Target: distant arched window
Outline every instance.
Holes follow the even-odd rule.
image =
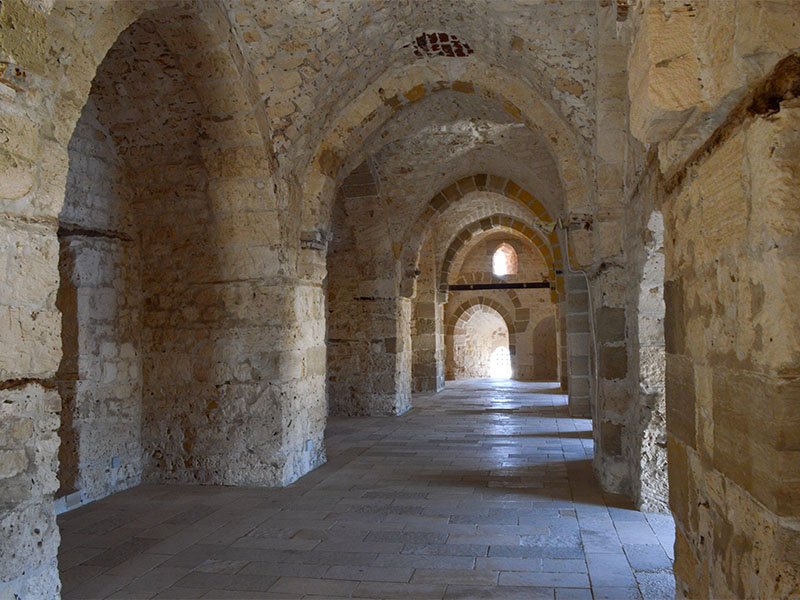
[[[493,273],[497,276],[515,275],[518,271],[518,257],[516,252],[510,244],[506,243],[502,243],[496,250],[493,256]]]

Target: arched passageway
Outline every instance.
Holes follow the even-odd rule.
[[[271,249],[280,239],[280,211],[267,178],[272,157],[241,81],[242,74],[225,44],[224,15],[211,3],[202,10],[162,4],[136,18],[118,37],[96,69],[88,96],[67,147],[68,164],[64,202],[58,220],[60,287],[55,301],[61,313],[62,359],[55,379],[61,400],[58,511],[149,481],[213,484],[285,484],[325,460],[321,439],[324,416],[322,375],[282,368],[288,354],[307,348],[308,340],[294,332],[295,290]],[[286,437],[281,414],[301,414]],[[298,384],[311,393],[282,395]]]
[[[468,309],[457,319],[452,331],[447,334],[446,380],[454,380],[481,378],[511,378],[513,371],[509,346],[509,329],[502,315],[488,305],[476,304]],[[498,376],[498,369],[502,364],[501,360],[507,364],[507,372]]]
[[[223,279],[214,205],[206,187],[213,176],[203,159],[203,104],[175,54],[158,33],[167,17],[156,14],[141,18],[122,33],[101,64],[69,145],[69,169],[64,204],[59,218],[60,264],[59,308],[62,314],[63,355],[58,377],[62,404],[59,493],[70,504],[94,500],[140,483],[144,477],[194,481],[222,481],[223,463],[196,450],[212,448],[199,425],[200,414],[213,419],[207,405],[218,398],[212,376],[225,342],[215,330],[222,315],[211,312],[221,304],[222,286],[210,283]],[[162,129],[171,129],[170,141],[163,140]]]
[[[662,0],[575,2],[475,2],[364,0],[333,2],[1,0],[0,13],[0,597],[58,598],[59,525],[63,525],[61,564],[65,596],[209,595],[304,595],[480,597],[545,588],[545,596],[670,596],[656,516],[619,507],[623,495],[637,507],[674,513],[677,591],[684,597],[794,598],[800,589],[798,467],[798,247],[800,8],[796,2],[670,2]],[[514,380],[444,388],[447,342],[465,311],[491,306],[505,321]],[[329,415],[332,465],[282,493],[231,486],[285,486],[326,461],[323,432]],[[203,484],[177,493],[166,483]]]
[[[555,296],[549,281],[551,270],[545,258],[529,240],[511,228],[497,227],[482,230],[471,237],[451,254],[453,245],[448,250],[452,263],[441,275],[446,279],[439,285],[448,288],[447,299],[444,309],[447,356],[447,379],[464,378],[457,366],[463,363],[462,353],[466,347],[469,329],[467,322],[473,315],[485,311],[490,311],[501,315],[508,330],[512,377],[520,380],[559,381],[559,337],[555,325],[559,306],[552,301]],[[513,257],[513,271],[502,275],[495,274],[495,264],[498,251]],[[484,350],[486,365],[489,354]],[[541,287],[523,287],[536,284]]]

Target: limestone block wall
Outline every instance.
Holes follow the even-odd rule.
[[[702,146],[729,113],[776,64],[790,53],[797,51],[800,24],[797,20],[797,5],[793,2],[752,2],[748,0],[734,0],[720,5],[712,0],[688,4],[666,0],[639,0],[632,5],[630,17],[635,33],[628,61],[628,85],[631,102],[630,130],[640,142],[658,144],[658,156],[662,172],[675,173],[688,158]]]
[[[78,492],[80,497],[70,497],[68,504],[91,501],[140,483],[142,474],[141,421],[142,393],[142,369],[140,339],[141,315],[141,288],[138,245],[132,219],[131,202],[116,152],[107,130],[97,118],[97,107],[92,99],[84,109],[69,146],[70,166],[63,207],[59,220],[60,259],[59,263],[60,285],[56,303],[62,314],[62,357],[56,379],[62,401],[59,458],[59,497]]]
[[[537,381],[559,381],[559,374],[558,355],[560,342],[557,327],[557,322],[554,314],[550,314],[538,320],[533,326],[532,337],[533,359],[533,378]],[[547,303],[547,299],[540,296],[532,302],[539,305]]]
[[[628,121],[626,59],[631,42],[627,30],[620,24],[625,12],[617,10],[620,3],[604,3],[597,10],[597,44],[596,65],[597,87],[597,113],[595,143],[593,152],[596,199],[588,214],[573,215],[576,222],[570,233],[570,248],[573,252],[573,264],[588,272],[591,314],[589,344],[592,403],[593,433],[595,445],[594,469],[606,490],[630,495],[632,489],[629,441],[626,437],[628,413],[632,408],[635,384],[629,352],[632,341],[627,335],[630,318],[627,305],[628,292],[639,285],[624,248],[624,233],[626,229],[625,174],[630,165],[626,154]]]
[[[56,378],[62,401],[59,459],[60,497],[79,490],[82,501],[90,501],[138,484],[142,474],[141,421],[142,399],[142,368],[139,329],[141,322],[137,262],[138,249],[129,243],[90,238],[80,235],[67,235],[62,238],[61,273],[62,277],[57,304],[62,311],[64,352]],[[130,290],[128,294],[117,293],[121,290]]]
[[[566,301],[562,304],[565,317],[565,333],[568,386],[568,393],[570,414],[579,418],[589,418],[593,416],[592,390],[595,383],[592,333],[589,318],[589,295],[586,281],[581,274],[566,273],[565,277]]]
[[[87,463],[112,480],[131,468],[135,484],[143,461],[147,480],[207,483],[280,485],[291,481],[322,460],[323,409],[319,398],[303,432],[287,431],[287,426],[304,409],[293,388],[309,389],[292,340],[296,313],[291,282],[282,275],[275,249],[282,242],[275,201],[260,194],[269,163],[253,149],[229,146],[229,139],[199,134],[208,117],[195,87],[164,39],[171,39],[157,20],[146,24],[136,23],[123,32],[95,75],[90,100],[96,107],[96,119],[110,134],[95,129],[94,136],[110,138],[125,163],[125,173],[97,173],[73,152],[69,180],[107,179],[104,185],[129,191],[124,198],[109,201],[89,184],[68,186],[63,230],[69,231],[67,217],[88,228],[88,236],[119,238],[136,248],[138,259],[132,267],[113,265],[115,252],[97,241],[90,247],[71,245],[78,270],[86,262],[77,297],[91,287],[85,318],[76,324],[81,365],[76,407],[82,418],[98,405],[105,421],[87,437],[78,435],[78,449],[97,448]],[[120,379],[120,365],[105,360],[101,368],[89,359],[95,345],[110,356],[141,361],[141,365],[127,366],[121,373],[140,377],[133,386]],[[123,222],[129,212],[134,228],[126,234],[89,221],[99,214]],[[91,271],[102,273],[104,268],[124,275],[96,286],[84,276]],[[99,319],[118,331],[113,344],[95,323]],[[136,270],[139,284],[124,285],[126,270]],[[141,331],[141,340],[131,346],[124,330]],[[249,152],[248,160],[227,161],[225,155]],[[127,412],[116,397],[127,392]],[[241,193],[247,181],[256,198]],[[167,139],[156,126],[171,129]],[[237,137],[237,144],[248,144],[247,137]]]
[[[412,303],[410,298],[401,297],[399,291],[399,265],[389,246],[384,212],[363,207],[382,203],[371,169],[366,162],[355,169],[342,184],[332,217],[332,239],[327,252],[327,324],[328,406],[331,415],[399,415],[411,408],[412,346],[411,337]]]
[[[557,303],[556,312],[556,317],[558,364],[558,373],[561,389],[569,395],[569,383],[567,337],[566,299],[562,299]]]
[[[443,303],[439,301],[437,278],[436,258],[434,252],[434,231],[423,244],[420,254],[419,269],[420,273],[416,281],[416,293],[412,302],[413,316],[411,330],[412,360],[412,392],[436,392],[443,388],[445,380],[444,358],[445,352],[444,346]]]
[[[667,412],[671,507],[676,518],[679,554],[676,565],[680,593],[688,597],[700,595],[789,597],[799,590],[800,559],[794,551],[800,515],[797,490],[796,413],[800,391],[797,386],[800,317],[796,304],[798,256],[796,245],[800,217],[795,196],[800,177],[797,158],[800,147],[800,103],[788,99],[775,114],[756,115],[736,125],[720,144],[690,167],[665,204],[668,257],[666,291],[667,313]]]
[[[0,564],[0,591],[24,598],[52,598],[58,596],[60,588],[57,563],[57,554],[60,538],[52,501],[59,484],[56,473],[58,463],[60,398],[56,389],[23,380],[5,384],[0,392],[0,431],[3,437],[0,443],[0,480],[2,487],[2,514],[0,518],[0,533],[2,537],[2,560]]]
[[[54,516],[60,427],[65,434],[68,475],[91,499],[136,482],[142,469],[150,479],[230,484],[286,484],[324,460],[324,302],[320,275],[295,272],[297,238],[285,239],[286,187],[271,180],[272,161],[262,122],[247,99],[241,58],[218,3],[173,6],[162,3],[30,3],[13,0],[0,5],[0,52],[5,65],[0,82],[0,124],[5,132],[0,187],[0,263],[7,266],[0,292],[0,312],[7,327],[0,327],[0,540],[0,595],[54,599],[59,593],[56,554],[59,538]],[[126,33],[118,35],[147,8],[160,9]],[[92,127],[75,126],[83,109]],[[156,412],[166,427],[156,433]],[[126,169],[115,169],[114,153]]]
[[[630,466],[631,493],[639,506],[650,511],[668,511],[668,483],[666,437],[664,303],[664,274],[665,270],[664,225],[660,205],[663,192],[660,179],[649,171],[639,183],[639,191],[629,206],[626,224],[625,251],[639,284],[630,287],[626,311],[629,316],[627,320],[630,368],[633,387],[626,414],[623,444]]]
[[[677,528],[675,573],[680,597],[793,597],[800,591],[800,561],[796,552],[800,513],[797,504],[797,365],[800,360],[797,302],[797,232],[800,227],[797,200],[800,117],[797,47],[798,7],[793,3],[729,3],[719,12],[717,4],[703,3],[682,8],[660,2],[643,2],[634,16],[635,50],[629,57],[632,131],[641,141],[657,144],[658,163],[647,165],[654,179],[663,176],[666,271],[665,293],[666,371],[666,404],[670,504]],[[665,93],[678,80],[695,85],[678,95]]]
[[[403,298],[363,299],[343,303],[328,310],[328,393],[330,414],[351,416],[362,415],[384,415],[401,414],[410,408],[411,372],[411,300]],[[336,306],[338,297],[329,293],[329,307]],[[337,313],[340,307],[346,314]]]

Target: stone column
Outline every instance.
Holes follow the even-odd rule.
[[[567,298],[565,305],[566,319],[566,350],[568,365],[568,393],[570,413],[575,417],[588,419],[591,415],[591,392],[592,378],[591,337],[589,323],[588,293],[585,280],[581,274],[567,274],[565,279]]]
[[[413,300],[412,343],[413,358],[412,367],[412,388],[414,392],[437,392],[444,386],[443,343],[443,306],[438,300],[436,264],[434,258],[432,236],[429,236],[420,253],[419,269],[420,273],[416,283],[416,295]]]
[[[410,408],[411,382],[411,300],[406,298],[352,297],[346,309],[347,317],[337,318],[337,310],[333,308],[328,330],[328,387],[329,409],[332,415],[400,415]]]

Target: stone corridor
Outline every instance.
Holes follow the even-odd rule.
[[[450,384],[439,394],[415,396],[414,409],[399,418],[331,418],[326,434],[329,462],[285,489],[144,485],[59,516],[62,538],[59,560],[64,598],[452,598],[661,599],[675,597],[671,561],[675,527],[670,516],[637,512],[627,500],[603,493],[592,472],[591,421],[569,418],[566,399],[553,384],[474,380]]]

